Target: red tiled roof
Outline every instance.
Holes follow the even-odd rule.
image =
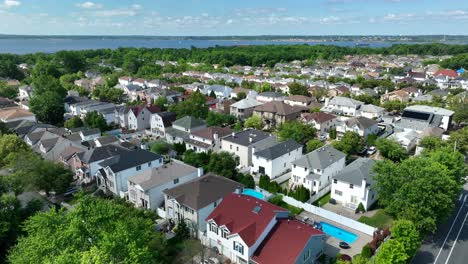
[[[226,226],[229,230],[231,234],[238,234],[246,244],[250,247],[257,241],[268,225],[276,216],[276,212],[287,212],[287,210],[262,200],[246,195],[232,193],[226,196],[217,208],[207,217],[207,221],[212,220],[219,226]],[[260,209],[257,214],[253,211],[257,205]]]
[[[448,69],[443,69],[438,71],[433,75],[435,76],[444,75],[442,76],[453,77],[458,77],[458,75],[456,71]]]
[[[220,138],[223,137],[232,133],[232,129],[231,129],[227,127],[222,128],[224,127],[212,126],[214,127],[210,127],[192,132],[192,134],[199,137],[208,139],[213,140],[214,136],[214,134],[218,134],[219,139]]]
[[[257,264],[273,264],[277,263],[280,264],[295,263],[308,242],[312,236],[323,235],[325,234],[321,231],[316,229],[308,225],[295,220],[290,221],[283,219],[278,221],[274,228],[270,232],[253,255],[252,258]]]

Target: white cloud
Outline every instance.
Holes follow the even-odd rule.
[[[17,7],[21,5],[21,2],[16,0],[4,0],[3,6],[4,8],[8,8]]]
[[[101,8],[102,6],[103,5],[92,2],[89,1],[85,2],[76,4],[76,6],[81,8],[88,9],[92,9]]]
[[[120,16],[124,17],[133,16],[137,15],[137,12],[134,10],[116,9],[112,9],[110,10],[106,10],[96,11],[92,13],[93,16],[100,17],[113,17]]]

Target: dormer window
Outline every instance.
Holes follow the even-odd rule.
[[[352,184],[350,184],[349,187],[351,189],[353,189],[354,185]]]
[[[227,239],[229,232],[227,229],[222,229],[222,238]]]

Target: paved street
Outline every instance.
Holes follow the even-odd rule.
[[[462,194],[459,196],[456,207],[452,215],[447,222],[439,226],[437,233],[434,235],[426,238],[423,244],[411,263],[414,264],[449,264],[468,263],[468,185],[465,185]]]

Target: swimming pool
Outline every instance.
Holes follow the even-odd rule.
[[[342,241],[349,243],[347,244],[351,244],[353,243],[357,240],[358,236],[357,235],[330,224],[329,224],[325,222],[320,222],[321,227],[323,232]]]
[[[261,193],[255,190],[246,188],[242,193],[242,194],[247,195],[254,197],[258,199],[265,200],[265,196]]]

